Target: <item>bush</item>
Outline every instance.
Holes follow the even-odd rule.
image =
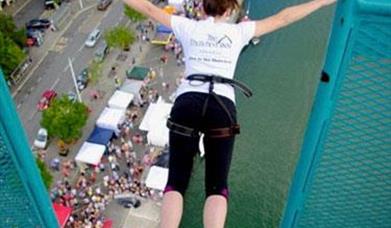
[[[37,157],[36,162],[36,163],[38,167],[43,181],[45,186],[49,190],[51,185],[53,182],[53,177],[49,171],[45,163],[39,159]]]

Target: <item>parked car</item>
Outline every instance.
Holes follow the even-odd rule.
[[[33,19],[26,23],[26,29],[37,29],[41,30],[48,29],[51,25],[51,21],[47,19]]]
[[[85,45],[88,47],[94,47],[99,39],[101,35],[101,33],[99,29],[94,29],[89,35],[86,41],[85,40]]]
[[[40,128],[36,137],[36,138],[33,143],[34,147],[41,149],[46,149],[48,141],[48,133],[46,129],[44,128]]]
[[[37,106],[38,111],[42,111],[48,108],[53,100],[54,100],[57,95],[57,94],[54,90],[50,89],[49,89],[45,91],[44,92],[41,96],[41,98],[38,103]]]
[[[77,77],[77,82],[78,88],[80,91],[85,89],[86,88],[89,81],[89,75],[88,68],[84,68],[86,69],[83,69]]]
[[[45,9],[55,9],[56,5],[55,7],[55,3],[54,0],[44,0],[44,3]]]
[[[119,204],[126,208],[137,208],[141,205],[141,201],[138,199],[134,197],[129,197],[127,198],[122,198],[117,200],[118,204]]]
[[[106,10],[108,6],[112,3],[112,0],[100,0],[97,6],[97,9],[100,10]]]
[[[109,48],[107,44],[105,43],[107,42],[102,42],[97,48],[94,54],[94,60],[98,62],[99,62],[103,61],[106,56],[107,56],[109,52]]]
[[[32,29],[28,29],[26,32],[26,37],[27,37],[26,41],[26,45],[30,47],[33,46],[41,46],[43,43],[44,39],[41,31]]]

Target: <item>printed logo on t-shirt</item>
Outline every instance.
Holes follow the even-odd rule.
[[[217,48],[223,48],[228,49],[232,47],[232,42],[231,38],[227,35],[225,34],[221,37],[214,36],[210,34],[209,33],[206,40],[199,40],[192,38],[190,38],[190,46],[202,47]]]

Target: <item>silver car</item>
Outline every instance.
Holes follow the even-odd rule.
[[[94,47],[99,39],[101,35],[101,33],[99,29],[94,29],[89,35],[86,41],[85,40],[85,45],[88,47]]]

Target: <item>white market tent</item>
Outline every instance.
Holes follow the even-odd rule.
[[[118,127],[118,124],[120,124],[124,121],[125,117],[125,110],[121,109],[105,108],[100,115],[96,122],[96,125],[101,128],[112,130],[117,134],[118,136],[120,131]]]
[[[168,168],[164,168],[157,166],[152,166],[149,171],[148,175],[145,182],[147,187],[155,189],[161,190],[163,191],[166,185],[168,178]]]
[[[138,104],[141,102],[140,91],[144,83],[143,81],[130,79],[126,79],[122,85],[119,90],[125,92],[130,93],[134,95],[134,99],[133,97],[135,103]]]
[[[106,149],[107,148],[103,145],[97,144],[94,143],[84,142],[75,158],[76,161],[79,162],[88,164],[93,165],[97,165],[99,164],[104,153]]]
[[[164,102],[160,100],[159,102],[150,104],[139,127],[139,129],[144,131],[148,131],[147,137],[148,143],[152,145],[164,147],[168,142],[169,130],[166,125],[167,119],[171,111],[172,104]]]
[[[108,102],[108,106],[111,108],[121,109],[125,110],[129,106],[132,101],[134,97],[134,95],[130,93],[122,91],[116,90],[109,100]]]

